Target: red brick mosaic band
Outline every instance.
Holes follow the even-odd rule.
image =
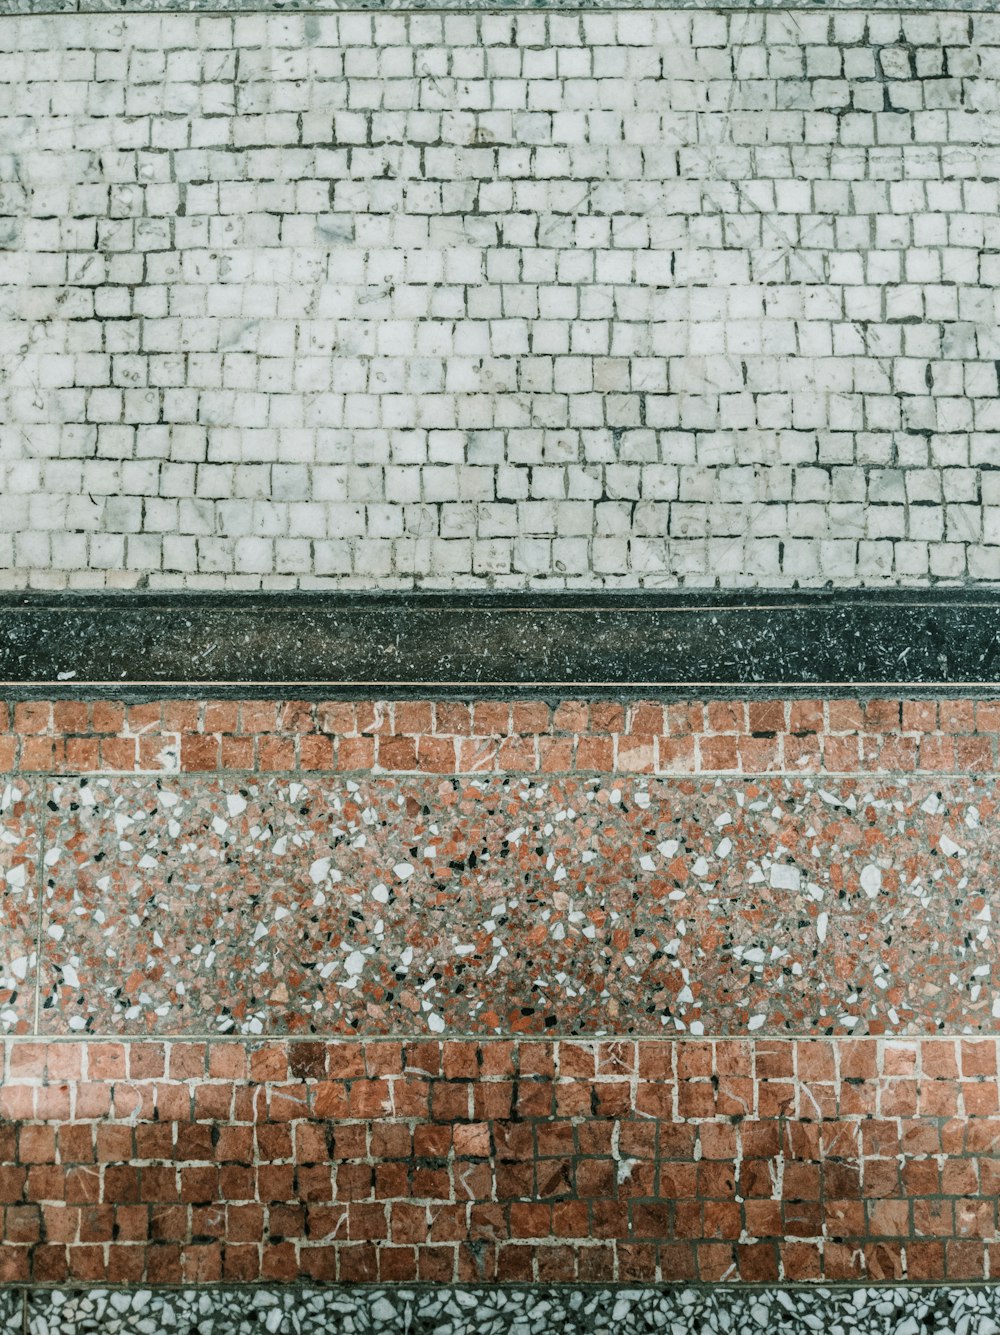
[[[291,701],[165,700],[132,706],[108,701],[29,701],[0,704],[0,769],[10,772],[92,773],[97,772],[255,771],[481,773],[627,772],[668,774],[793,772],[977,772],[1000,769],[1000,705],[999,701],[883,699],[868,700],[810,699],[622,703],[611,701],[372,701],[359,703]]]
[[[1000,1090],[996,1040],[915,1041],[857,1040],[666,1042],[268,1042],[7,1043],[0,1101],[0,1208],[4,1212],[0,1281],[153,1283],[307,1279],[353,1281],[987,1280],[1000,1274]]]

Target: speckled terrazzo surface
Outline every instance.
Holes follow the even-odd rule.
[[[40,955],[40,1033],[459,1033],[816,1034],[996,1032],[1000,1018],[994,999],[998,965],[990,898],[998,877],[995,780],[854,778],[657,779],[651,778],[466,779],[380,776],[376,779],[101,776],[85,780],[18,780],[29,796],[13,809],[13,877],[30,883],[30,821],[36,802],[45,805],[45,882]],[[33,987],[28,919],[15,908],[3,1012],[9,1029],[29,1022]]]
[[[1000,1328],[1000,1288],[753,1289],[749,1290],[513,1288],[458,1290],[441,1287],[432,1289],[197,1290],[118,1292],[36,1292],[29,1297],[28,1335],[232,1335],[487,1335],[650,1335],[655,1332],[671,1335],[748,1335],[756,1331],[787,1335],[821,1332],[828,1335],[995,1335]]]

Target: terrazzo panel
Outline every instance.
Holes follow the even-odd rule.
[[[42,1033],[670,1034],[994,1032],[1000,1028],[991,892],[1000,875],[995,781],[946,778],[584,778],[263,778],[90,776],[32,784],[46,810],[39,1022]]]

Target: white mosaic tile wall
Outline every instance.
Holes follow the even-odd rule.
[[[178,586],[759,585],[1000,581],[1000,83],[1000,16],[951,12],[634,12],[582,14],[99,15],[0,19],[0,581],[5,586]]]

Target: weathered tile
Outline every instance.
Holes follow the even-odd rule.
[[[38,865],[40,855],[37,800],[40,789],[36,782],[20,776],[7,778],[0,786],[0,1032],[27,1033],[32,1023],[35,1002]]]
[[[822,1033],[996,1031],[997,958],[990,900],[998,875],[995,784],[985,780],[802,779],[476,780],[377,777],[362,781],[120,777],[52,784],[42,963],[43,1032],[279,1032]]]

